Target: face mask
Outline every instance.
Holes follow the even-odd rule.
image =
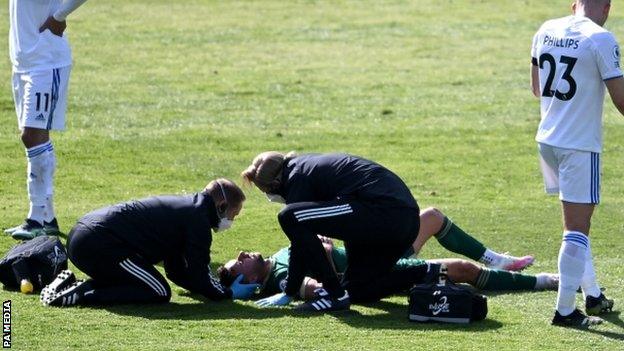
[[[215,227],[215,232],[221,232],[230,229],[234,221],[227,218],[220,218],[220,220],[216,229]]]
[[[232,224],[233,224],[233,220],[228,219],[225,214],[225,210],[222,214],[218,213],[219,218],[219,222],[217,228],[215,228],[215,232],[221,232],[231,228]],[[227,209],[227,198],[223,188],[221,184],[217,182],[219,186],[226,204],[226,211]]]
[[[285,204],[286,202],[286,201],[281,195],[277,194],[273,194],[267,193],[266,196],[269,201],[272,202]]]

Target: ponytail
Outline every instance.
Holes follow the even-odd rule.
[[[260,154],[255,157],[250,166],[245,169],[241,174],[242,177],[247,184],[254,183],[262,192],[268,192],[274,188],[281,181],[278,178],[283,168],[284,164],[297,156],[293,151],[285,155],[279,152],[272,151],[268,151]]]

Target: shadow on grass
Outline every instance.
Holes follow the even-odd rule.
[[[121,315],[140,317],[148,319],[187,320],[210,320],[233,319],[258,319],[279,318],[284,316],[293,315],[293,310],[284,308],[268,309],[262,309],[251,306],[230,301],[218,302],[205,301],[200,303],[182,304],[175,302],[171,302],[167,304],[155,305],[128,305],[106,306],[101,307],[110,312]]]
[[[551,292],[555,294],[557,293],[557,290],[482,290],[478,289],[471,285],[461,283],[460,285],[465,288],[466,288],[474,293],[486,296],[487,297],[494,297],[508,295],[516,295],[523,294],[521,295],[534,294],[538,294],[546,292]]]
[[[577,330],[588,333],[603,336],[601,337],[608,338],[618,340],[624,340],[624,333],[620,333],[616,332],[599,330],[593,329],[597,327],[591,327],[588,329],[577,329]],[[616,312],[612,312],[599,316],[608,322],[615,325],[624,330],[624,321],[619,317],[620,313],[619,311],[614,311]]]
[[[614,311],[605,314],[601,316],[602,318],[611,323],[619,327],[624,330],[624,322],[621,318],[620,316],[621,312],[619,311]]]
[[[4,292],[11,293],[18,293],[20,292],[19,289],[15,288],[8,287],[4,285],[3,284],[0,290]],[[7,297],[3,297],[3,299],[7,299]]]
[[[385,313],[370,315],[364,315],[355,310],[341,313],[332,314],[342,322],[354,328],[375,329],[386,329],[401,330],[414,329],[427,331],[430,330],[441,330],[458,331],[475,332],[495,330],[500,328],[504,325],[497,321],[490,319],[485,320],[468,324],[427,323],[422,323],[412,322],[408,320],[408,310],[406,305],[385,301],[381,301],[377,303],[362,305],[369,308],[383,310]]]
[[[241,320],[248,319],[252,320],[273,319],[284,317],[305,318],[323,318],[324,314],[313,314],[295,311],[291,308],[259,308],[253,305],[228,301],[224,302],[207,302],[184,304],[174,302],[162,305],[131,305],[103,306],[105,310],[115,314],[151,319],[182,320],[221,320],[232,319]],[[493,330],[502,327],[502,323],[489,319],[467,325],[417,323],[409,322],[407,318],[407,306],[385,301],[366,305],[369,308],[382,310],[383,314],[365,315],[354,309],[347,311],[334,312],[329,315],[354,328],[405,330],[409,329],[430,330],[462,330],[474,332]]]
[[[615,311],[599,316],[608,322],[619,327],[624,331],[624,322],[620,317],[620,311]],[[587,332],[590,333],[600,335],[607,338],[618,340],[624,340],[624,332],[620,333],[608,331],[604,331],[592,329],[588,329]]]

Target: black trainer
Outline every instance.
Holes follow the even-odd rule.
[[[558,311],[556,311],[551,324],[553,325],[565,327],[582,328],[584,329],[590,326],[600,324],[604,322],[604,320],[598,317],[584,315],[579,309],[575,309],[572,313],[566,316],[562,316]]]
[[[315,297],[313,300],[303,303],[295,307],[295,310],[300,311],[319,312],[332,311],[349,310],[350,306],[350,299],[348,294],[346,291],[342,297],[337,298],[331,297],[327,291],[323,288],[319,288],[314,291]]]
[[[599,297],[594,297],[587,295],[585,303],[585,308],[587,315],[598,315],[604,313],[611,312],[614,305],[614,300],[610,299],[607,299],[602,292]]]
[[[61,234],[57,219],[55,218],[54,218],[49,222],[44,221],[44,226],[43,224],[45,234],[48,235],[52,235],[57,236]]]

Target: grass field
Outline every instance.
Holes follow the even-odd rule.
[[[304,152],[345,151],[383,163],[404,178],[422,207],[437,206],[495,250],[535,254],[537,262],[528,272],[555,271],[561,235],[558,199],[544,196],[533,137],[539,118],[538,102],[530,94],[528,78],[531,36],[545,19],[567,14],[570,0],[308,1],[109,0],[88,2],[69,17],[68,30],[74,53],[67,131],[53,136],[59,164],[56,180],[56,205],[62,230],[68,231],[77,218],[97,207],[149,195],[197,191],[216,176],[235,179],[257,153],[271,149]],[[447,349],[452,350],[624,350],[624,324],[618,311],[605,317],[610,322],[586,333],[549,326],[556,296],[555,292],[490,294],[488,320],[467,326],[420,325],[407,322],[406,297],[397,296],[369,306],[356,306],[347,314],[301,317],[284,310],[263,310],[244,302],[207,303],[175,288],[171,305],[161,306],[56,309],[41,307],[37,297],[0,290],[3,299],[13,301],[13,348],[19,350],[292,350],[296,349],[347,350]],[[620,310],[624,299],[623,237],[624,199],[624,120],[608,102],[606,110],[602,203],[594,217],[592,246],[600,280]],[[8,17],[6,0],[0,8],[0,43],[5,57],[0,63],[0,228],[21,223],[27,211],[24,152],[17,131],[11,92],[7,45]],[[255,189],[247,189],[248,199],[232,230],[215,236],[211,257],[216,266],[244,249],[270,254],[288,243],[275,218],[280,206],[271,204]],[[624,7],[615,1],[607,27],[624,40]],[[436,258],[451,256],[433,241],[420,256]],[[1,252],[15,244],[11,237],[1,236]]]

